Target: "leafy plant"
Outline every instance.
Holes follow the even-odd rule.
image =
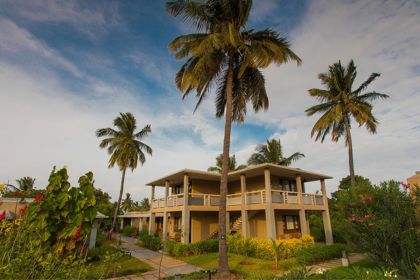
[[[278,262],[282,256],[283,250],[283,246],[284,248],[283,242],[281,242],[281,241],[277,243],[276,240],[272,239],[271,238],[272,245],[272,249],[274,252],[274,259],[276,268],[278,268]]]

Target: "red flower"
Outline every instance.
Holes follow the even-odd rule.
[[[27,208],[28,208],[28,206],[26,203],[25,206],[19,209],[20,216],[24,216]]]
[[[23,192],[17,191],[16,191],[12,193],[14,197],[19,197],[23,195]]]
[[[81,224],[77,229],[75,233],[74,234],[72,239],[77,239],[80,235],[82,227]]]
[[[409,189],[410,188],[410,184],[401,184],[402,187],[406,189]]]
[[[359,218],[358,221],[360,223],[364,221],[363,218]]]
[[[369,196],[366,198],[370,201],[374,200],[373,199],[373,197],[371,196]]]
[[[136,231],[133,232],[129,235],[133,238],[135,238],[137,236],[138,232]]]
[[[34,199],[35,202],[39,202],[43,197],[43,195],[41,194],[37,194]]]
[[[2,220],[6,218],[6,213],[4,210],[3,213],[0,214],[0,220]]]
[[[83,245],[79,245],[77,249],[80,253],[81,252],[85,250],[87,248]]]
[[[369,218],[369,215],[365,215],[364,218],[367,219]]]

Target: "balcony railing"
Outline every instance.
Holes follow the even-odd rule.
[[[210,194],[203,194],[189,193],[188,198],[188,205],[197,206],[220,206],[220,195]],[[271,195],[272,203],[295,205],[299,204],[299,193],[290,191],[272,190]],[[249,205],[256,204],[262,204],[266,203],[267,199],[265,190],[261,190],[257,191],[245,192],[245,204]],[[324,205],[323,195],[302,193],[302,201],[304,205]],[[176,194],[178,195],[167,196],[166,207],[175,207],[184,205],[184,194]],[[242,197],[241,193],[227,195],[227,206],[242,205]],[[152,207],[153,209],[165,207],[165,198],[161,198],[152,200]]]

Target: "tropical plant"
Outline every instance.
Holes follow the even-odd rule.
[[[278,263],[280,259],[282,256],[283,246],[284,248],[283,242],[280,241],[278,244],[276,241],[277,240],[271,239],[272,251],[273,249],[274,255],[274,259],[276,268],[278,268]]]
[[[36,179],[28,176],[27,176],[16,180],[19,186],[19,189],[23,191],[28,191],[33,189],[34,188],[34,184]]]
[[[222,170],[223,154],[220,154],[216,159],[216,166],[213,166],[208,168],[208,171],[221,173]],[[229,171],[234,171],[246,168],[246,165],[241,165],[237,166],[236,158],[234,154],[233,156],[229,157]]]
[[[198,100],[196,110],[210,91],[212,85],[217,85],[216,94],[216,116],[220,118],[225,116],[225,126],[223,146],[223,155],[220,190],[219,233],[219,270],[222,275],[228,275],[228,267],[226,243],[226,210],[227,176],[229,168],[229,158],[230,138],[232,121],[243,123],[247,108],[246,104],[250,101],[255,111],[268,108],[268,97],[266,93],[264,77],[259,69],[268,67],[272,63],[279,65],[292,60],[300,63],[300,58],[290,50],[290,46],[286,39],[279,36],[277,32],[271,29],[267,29],[260,31],[245,28],[252,5],[252,0],[218,0],[196,1],[175,0],[167,2],[167,9],[170,14],[182,17],[184,21],[194,26],[198,32],[191,34],[178,36],[169,45],[170,50],[176,52],[176,58],[180,60],[186,58],[185,62],[176,75],[176,85],[184,94],[184,98],[190,93],[195,90]]]
[[[326,137],[331,131],[332,141],[337,142],[341,136],[345,135],[345,143],[348,148],[350,176],[352,186],[356,185],[353,158],[353,149],[351,131],[351,117],[361,126],[365,126],[370,133],[376,133],[376,130],[378,122],[372,112],[373,107],[370,101],[388,98],[388,95],[379,93],[374,91],[363,93],[371,82],[381,75],[377,73],[372,73],[368,79],[355,89],[353,89],[353,84],[357,74],[356,67],[352,59],[345,69],[340,61],[330,66],[328,72],[317,75],[326,89],[320,89],[314,88],[309,90],[309,95],[316,98],[320,104],[311,107],[306,110],[307,115],[311,116],[317,113],[323,114],[314,125],[311,132],[311,138],[316,134],[316,141],[320,139],[322,143]]]
[[[305,156],[304,154],[297,152],[288,157],[283,157],[282,146],[280,140],[272,139],[271,140],[267,139],[266,144],[258,145],[256,148],[256,153],[252,154],[248,161],[248,165],[256,165],[264,163],[271,163],[285,166],[289,166],[292,162],[297,160]]]
[[[136,208],[136,204],[132,199],[130,193],[126,193],[126,198],[122,201],[121,205],[121,209],[125,212],[128,212],[134,210]]]
[[[119,117],[115,118],[113,123],[117,130],[110,128],[104,128],[96,130],[96,135],[98,138],[105,137],[100,144],[100,148],[107,148],[108,154],[110,154],[109,164],[108,167],[111,168],[116,164],[122,172],[121,182],[119,196],[114,215],[111,227],[111,231],[115,230],[118,212],[120,208],[124,187],[125,174],[127,169],[135,170],[139,161],[142,165],[145,163],[146,159],[144,151],[150,155],[152,155],[152,149],[142,141],[151,131],[151,126],[147,125],[142,129],[136,133],[137,126],[135,117],[131,113],[127,112],[128,113],[120,113]]]
[[[143,199],[140,203],[138,207],[139,210],[142,211],[149,211],[150,209],[150,203],[148,198],[143,198]]]
[[[111,197],[108,193],[101,190],[102,189],[95,188],[94,192],[96,200],[96,205],[98,212],[99,212],[107,216],[112,216],[113,208],[114,210],[113,204],[111,201]]]

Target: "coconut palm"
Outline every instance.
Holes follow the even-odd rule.
[[[132,199],[130,193],[126,193],[126,197],[125,198],[122,202],[121,204],[121,208],[124,212],[128,212],[134,210],[136,208],[136,204]]]
[[[28,191],[33,189],[34,188],[34,184],[36,179],[28,176],[27,176],[16,180],[19,186],[19,189],[23,191]]]
[[[246,165],[241,165],[237,166],[236,158],[235,155],[234,155],[229,158],[229,171],[234,171],[246,168]],[[222,157],[223,159],[223,154],[220,154],[216,159],[216,166],[209,167],[208,170],[208,171],[221,173],[222,169],[222,161],[223,163]]]
[[[144,150],[147,154],[152,155],[152,149],[142,141],[151,131],[151,126],[147,124],[144,128],[137,132],[136,118],[131,113],[127,112],[128,113],[120,113],[119,117],[115,118],[113,123],[117,130],[110,128],[104,128],[96,130],[96,137],[106,137],[100,141],[100,148],[107,148],[108,153],[110,156],[108,168],[112,168],[116,163],[122,173],[119,197],[114,214],[111,231],[115,229],[118,212],[120,208],[123,193],[126,170],[130,168],[133,172],[139,162],[143,165],[146,160]]]
[[[217,86],[216,91],[216,117],[225,117],[225,124],[220,192],[219,231],[219,270],[223,276],[228,274],[228,267],[226,245],[226,199],[231,127],[232,121],[243,122],[246,111],[246,104],[250,101],[255,111],[268,108],[269,103],[265,88],[264,77],[259,69],[268,67],[272,62],[279,65],[292,60],[300,63],[299,57],[290,50],[290,46],[286,39],[279,36],[277,32],[271,29],[257,31],[246,27],[252,5],[252,0],[215,0],[199,1],[177,0],[167,2],[167,9],[170,14],[181,17],[185,22],[192,25],[197,29],[197,33],[182,35],[174,39],[169,45],[170,50],[176,52],[177,60],[186,59],[176,75],[176,85],[184,94],[184,98],[194,90],[198,99],[196,110],[210,91],[213,85]]]
[[[309,90],[309,95],[315,97],[320,104],[311,107],[306,110],[307,115],[311,116],[317,113],[322,114],[313,127],[311,133],[311,138],[316,134],[315,140],[321,140],[322,143],[326,136],[331,132],[332,141],[337,142],[341,136],[345,135],[345,143],[348,148],[351,185],[355,186],[355,178],[353,158],[353,151],[351,131],[351,117],[361,126],[365,126],[370,133],[376,133],[376,130],[378,122],[372,112],[373,107],[370,101],[388,98],[388,95],[372,91],[372,92],[363,93],[371,82],[381,75],[377,73],[372,73],[368,79],[355,89],[353,89],[353,84],[357,74],[356,67],[352,59],[345,69],[340,61],[330,66],[328,72],[319,74],[319,78],[326,89],[320,89],[314,88]]]
[[[283,157],[282,147],[279,138],[278,140],[274,139],[271,140],[267,139],[266,144],[258,145],[256,148],[256,153],[252,154],[248,161],[248,165],[255,165],[265,163],[271,163],[285,166],[289,166],[292,162],[306,156],[304,154],[297,152],[288,157]]]

